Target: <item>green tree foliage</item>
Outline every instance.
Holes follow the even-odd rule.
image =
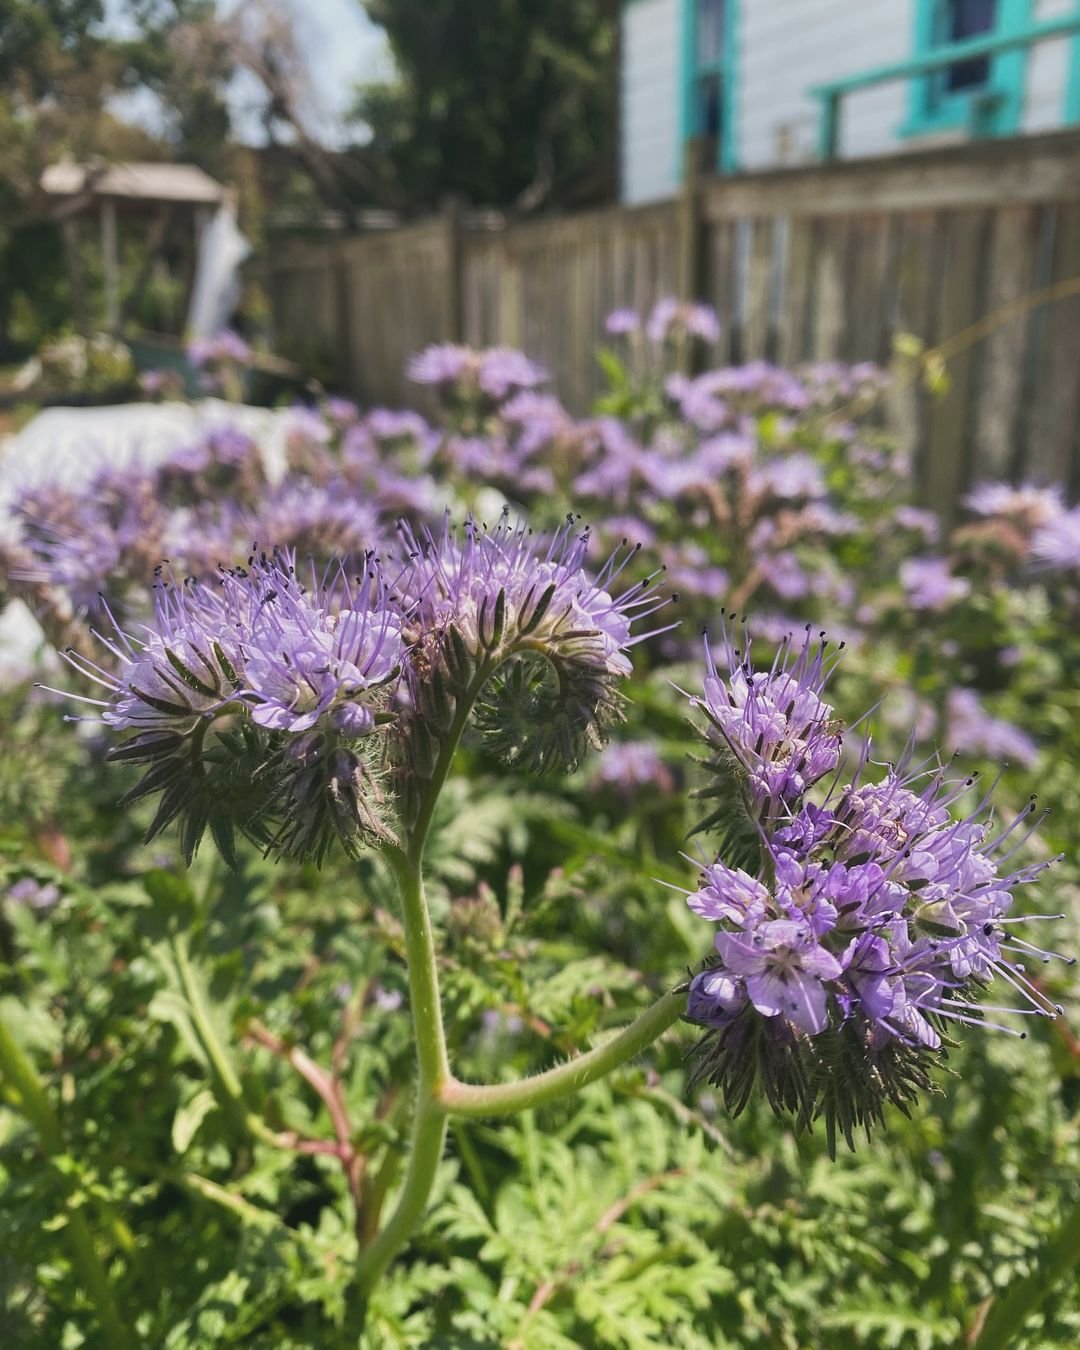
[[[471,203],[527,209],[595,196],[610,186],[615,127],[615,88],[618,5],[587,0],[371,0],[365,6],[372,20],[386,29],[397,70],[396,79],[362,88],[355,113],[372,131],[369,153],[390,163],[400,195],[413,208],[435,207],[446,194],[458,194]]]
[[[127,0],[126,12],[137,33],[123,44],[126,87],[150,90],[159,100],[170,145],[177,159],[196,164],[213,174],[224,173],[232,130],[225,90],[234,72],[234,61],[218,25],[215,0]]]

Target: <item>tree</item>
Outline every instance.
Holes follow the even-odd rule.
[[[415,208],[435,208],[446,194],[458,194],[469,202],[528,210],[610,194],[613,183],[618,4],[613,0],[366,0],[367,13],[386,31],[398,73],[393,81],[370,84],[360,90],[355,116],[370,128],[371,143],[359,153],[390,162],[400,194]]]
[[[57,266],[58,242],[53,234],[26,226],[26,208],[46,164],[66,152],[79,159],[96,152],[123,131],[107,110],[108,95],[119,87],[123,61],[101,29],[104,8],[100,0],[4,0],[0,7],[0,354],[8,349],[13,307],[17,294],[45,326],[64,310],[62,269]]]
[[[127,88],[149,90],[158,101],[168,140],[177,160],[196,164],[214,176],[223,174],[227,166],[232,127],[226,91],[237,66],[222,33],[214,0],[126,0],[126,13],[136,33],[123,44]]]

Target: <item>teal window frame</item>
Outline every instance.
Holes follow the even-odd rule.
[[[738,16],[739,0],[725,0],[723,50],[720,62],[704,63],[699,61],[696,46],[698,23],[698,0],[680,0],[680,51],[679,74],[680,98],[679,135],[680,156],[684,163],[686,141],[702,133],[697,121],[697,86],[702,77],[719,76],[721,101],[720,134],[717,140],[716,171],[723,175],[737,172],[735,112]]]
[[[1063,121],[1066,126],[1076,125],[1080,124],[1080,35],[1076,35],[1070,42],[1069,70]],[[1075,8],[1080,19],[1080,0]]]
[[[908,116],[899,133],[907,138],[965,126],[976,136],[1002,136],[1014,134],[1019,130],[1023,113],[1028,48],[1004,52],[989,58],[989,77],[985,86],[949,93],[940,93],[941,73],[916,77],[909,82]],[[944,0],[916,0],[914,51],[916,57],[947,49],[947,45],[936,38],[935,30]],[[1001,36],[1022,32],[1031,25],[1032,0],[1000,0],[993,34]]]

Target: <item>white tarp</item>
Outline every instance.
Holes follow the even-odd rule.
[[[0,440],[0,534],[16,529],[10,508],[19,489],[56,480],[76,489],[86,486],[100,467],[159,463],[175,450],[195,444],[214,428],[230,427],[247,434],[258,444],[270,482],[280,482],[286,467],[285,445],[293,414],[291,410],[269,410],[209,399],[196,403],[134,404],[81,409],[56,407],[42,411],[18,433]],[[42,656],[43,633],[22,602],[12,602],[0,616],[0,681],[8,682],[28,675]]]

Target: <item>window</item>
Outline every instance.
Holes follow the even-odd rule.
[[[717,139],[721,131],[723,99],[724,16],[725,0],[697,0],[694,17],[694,62],[692,134]]]
[[[959,61],[912,80],[908,119],[901,134],[918,135],[953,127],[967,127],[972,134],[1009,135],[1018,128],[1023,102],[1023,84],[1026,56],[1022,49]],[[1032,0],[916,0],[915,55],[927,55],[982,37],[1018,33],[1029,25]]]
[[[993,32],[996,25],[997,0],[940,0],[935,18],[937,33],[934,45],[939,46],[967,40]],[[937,76],[942,94],[988,86],[990,81],[991,62],[988,56],[955,63]]]
[[[701,137],[712,143],[713,152],[710,157],[721,171],[732,169],[731,92],[732,88],[734,0],[683,0],[685,74],[684,96],[686,100],[684,128],[686,136]]]

